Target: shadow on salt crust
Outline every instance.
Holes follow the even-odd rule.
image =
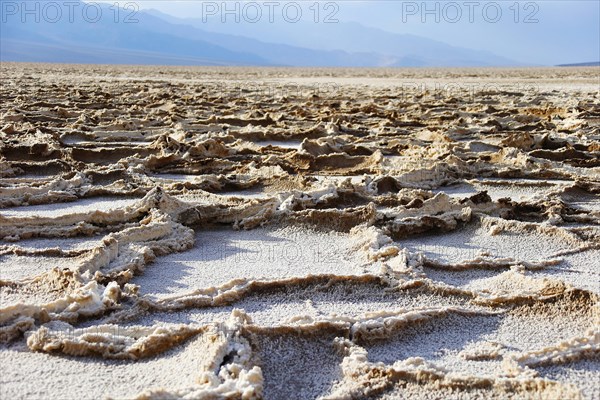
[[[196,234],[196,242],[193,248],[186,252],[173,254],[159,259],[148,267],[142,276],[136,277],[132,282],[141,286],[142,293],[160,296],[185,293],[198,288],[205,288],[222,285],[230,281],[241,278],[252,280],[272,280],[318,274],[358,275],[366,272],[362,265],[365,261],[360,254],[353,253],[351,249],[352,244],[347,235],[332,233],[320,233],[297,228],[283,228],[277,229],[261,228],[250,231],[236,231],[226,228],[222,229],[199,230]]]

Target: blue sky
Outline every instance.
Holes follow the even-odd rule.
[[[493,52],[504,57],[531,64],[552,65],[560,63],[595,61],[600,60],[600,1],[472,1],[468,0],[450,1],[385,1],[319,1],[318,6],[320,23],[328,14],[340,22],[358,22],[364,25],[384,29],[391,32],[417,35],[445,42],[452,45]],[[155,1],[141,0],[136,2],[142,10],[152,8],[173,16],[184,18],[200,18],[211,11],[213,20],[223,16],[222,1],[205,2],[199,1]],[[291,2],[286,0],[260,0],[253,2],[259,6],[263,14],[261,22],[268,24],[267,13],[273,9],[275,18],[282,22],[282,7]],[[314,1],[295,1],[302,6],[302,21],[309,21],[315,17]],[[257,25],[242,21],[244,35],[252,37]],[[227,8],[234,9],[237,2],[240,9],[250,1],[228,2]],[[273,1],[278,4],[269,10],[266,1]],[[225,16],[229,23],[234,23],[232,16]]]

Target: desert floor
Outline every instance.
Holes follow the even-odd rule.
[[[600,395],[600,68],[500,69],[265,69],[44,65],[3,63],[0,67],[0,399],[181,398],[354,399],[599,399]]]

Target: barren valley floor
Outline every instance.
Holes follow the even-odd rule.
[[[8,399],[187,398],[354,399],[600,399],[600,92],[598,68],[496,69],[360,69],[204,68],[2,64],[0,68],[0,397]]]

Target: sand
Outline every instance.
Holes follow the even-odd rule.
[[[2,63],[0,123],[0,397],[15,399],[205,399],[209,398],[324,399],[439,399],[597,399],[600,395],[600,99],[597,68],[526,69],[286,69],[117,67]]]

